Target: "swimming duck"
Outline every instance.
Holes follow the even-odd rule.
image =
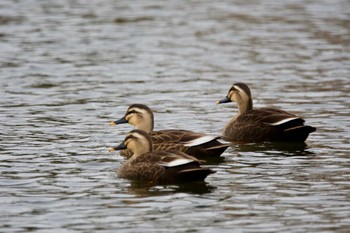
[[[111,147],[110,151],[126,149],[130,150],[133,154],[131,158],[128,159],[118,171],[118,177],[134,180],[139,180],[153,184],[163,184],[183,182],[202,181],[210,174],[215,173],[214,171],[208,168],[204,168],[200,167],[200,162],[196,158],[179,151],[153,151],[152,140],[150,136],[145,132],[141,130],[132,130],[121,144],[116,147]]]
[[[124,116],[119,120],[111,122],[111,125],[115,125],[127,123],[131,124],[137,129],[143,130],[151,136],[153,145],[155,151],[162,150],[179,150],[193,156],[199,158],[218,157],[231,145],[219,142],[218,140],[222,138],[218,136],[211,136],[187,130],[167,129],[165,130],[153,131],[154,125],[154,118],[153,111],[148,106],[141,104],[131,104],[128,108]],[[122,155],[131,156],[130,151],[124,151],[120,151]]]
[[[304,125],[304,119],[288,112],[273,108],[267,108],[253,109],[253,105],[251,92],[248,86],[243,83],[236,83],[229,89],[227,96],[223,99],[216,102],[219,104],[231,102],[236,102],[239,110],[237,114],[225,125],[223,132],[223,137],[225,140],[237,142],[256,142],[271,141],[294,142],[303,142],[307,139],[308,135],[316,130],[315,127]]]

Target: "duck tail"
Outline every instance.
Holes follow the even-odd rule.
[[[195,157],[199,158],[206,158],[219,157],[226,149],[232,145],[231,143],[223,143],[219,141],[216,139],[201,145],[197,146],[193,146],[188,148],[186,152],[187,153]]]
[[[181,182],[186,182],[203,181],[209,175],[214,173],[216,172],[212,170],[207,168],[190,168],[192,169],[188,169],[180,171],[177,175],[177,180]]]
[[[215,154],[219,156],[220,155],[229,147],[233,144],[232,143],[228,143],[226,144],[222,144],[214,146],[208,147],[206,149],[207,152],[210,152]]]
[[[304,142],[307,138],[309,134],[317,130],[316,129],[316,128],[311,126],[303,125],[299,126],[298,126],[286,129],[283,132],[284,140],[294,142]]]

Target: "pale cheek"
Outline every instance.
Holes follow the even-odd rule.
[[[134,126],[138,124],[138,119],[136,117],[132,117],[128,120],[129,124],[130,124]]]
[[[127,145],[127,148],[133,151],[135,150],[136,147],[137,149],[137,144],[134,142],[136,141],[130,140]]]
[[[143,146],[140,144],[135,142],[131,142],[133,143],[130,143],[130,149],[133,153],[138,154],[143,154]]]
[[[235,94],[233,93],[232,92],[229,96],[229,97],[231,100],[231,101],[235,102],[236,100]]]
[[[132,116],[128,115],[124,118],[129,122],[132,120]]]

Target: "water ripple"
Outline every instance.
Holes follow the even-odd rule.
[[[0,43],[2,54],[0,58],[0,118],[2,122],[0,137],[0,182],[0,232],[51,232],[55,231],[82,232],[153,232],[157,231],[182,232],[186,231],[215,232],[286,232],[345,232],[350,227],[349,182],[350,106],[348,74],[350,70],[348,1],[311,1],[297,0],[283,2],[229,1],[193,1],[135,2],[102,0],[87,4],[83,1],[41,1],[0,2]],[[109,154],[106,148],[122,141],[131,126],[125,125],[110,127],[109,122],[123,116],[128,105],[134,103],[147,103],[155,112],[155,128],[182,128],[214,134],[219,134],[227,121],[238,111],[234,104],[216,106],[215,101],[225,96],[233,82],[247,82],[251,87],[256,107],[270,106],[284,109],[304,117],[307,123],[318,128],[303,145],[287,145],[270,143],[235,145],[229,148],[220,159],[206,162],[202,165],[217,171],[201,183],[150,187],[118,178],[116,172],[125,160],[117,154]]]

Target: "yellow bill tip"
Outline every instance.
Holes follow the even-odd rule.
[[[114,147],[109,147],[111,148],[108,148],[109,153],[110,152],[114,152],[115,151]]]
[[[115,126],[117,124],[113,121],[111,122],[110,123],[111,126]]]

